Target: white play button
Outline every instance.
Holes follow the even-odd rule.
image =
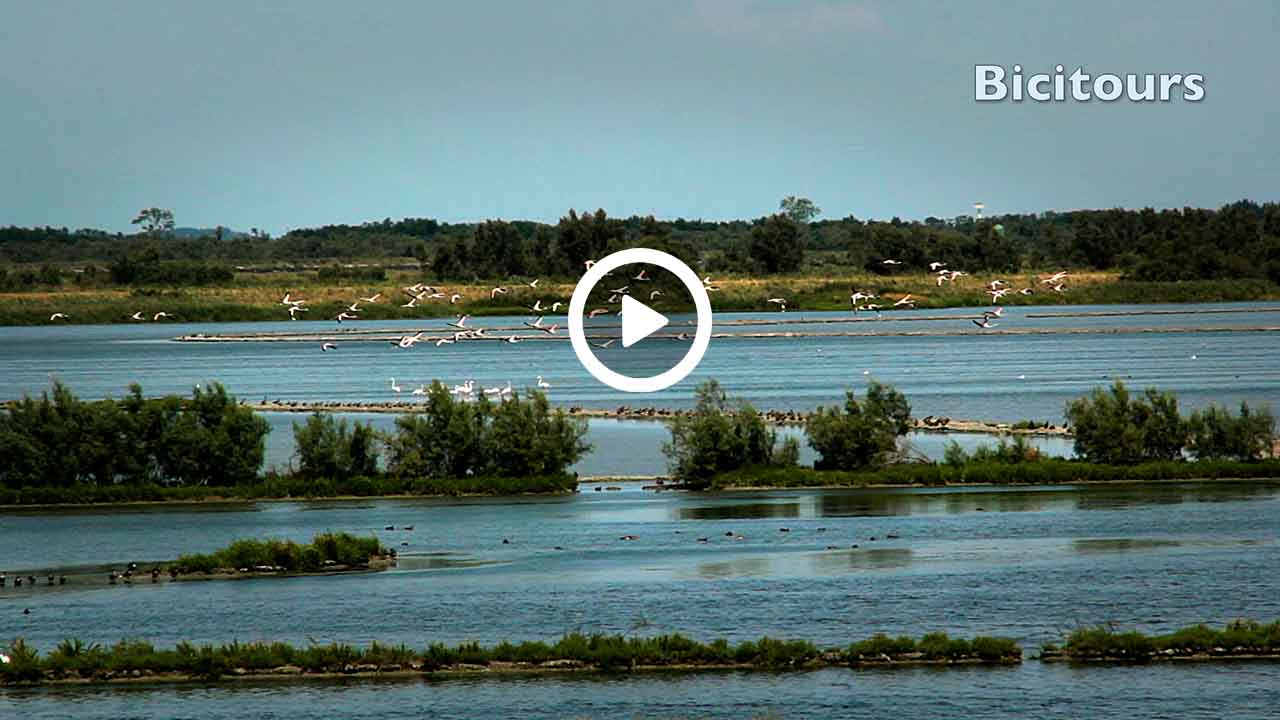
[[[664,327],[668,324],[668,319],[663,315],[653,310],[630,296],[623,296],[621,305],[622,315],[622,344],[624,348],[629,347]]]
[[[680,382],[697,366],[709,346],[713,321],[710,299],[699,276],[679,259],[667,253],[648,248],[629,248],[611,254],[594,263],[577,283],[569,302],[568,327],[573,351],[586,370],[599,381],[620,391],[632,393],[657,392]],[[623,266],[633,264],[656,266],[675,276],[687,291],[696,309],[697,323],[692,342],[686,345],[687,332],[669,342],[649,344],[623,352],[619,350],[609,351],[606,356],[622,366],[647,370],[656,369],[647,362],[656,358],[666,359],[669,353],[681,353],[678,361],[656,374],[630,375],[620,373],[605,365],[594,353],[592,347],[604,348],[617,336],[599,335],[600,339],[609,338],[602,344],[588,342],[585,329],[586,303],[594,288],[609,273]],[[668,318],[621,292],[621,346],[627,349],[669,324]],[[600,325],[596,332],[607,332],[610,326]]]

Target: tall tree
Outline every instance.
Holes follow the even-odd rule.
[[[757,221],[751,232],[750,245],[750,255],[765,272],[772,273],[797,271],[801,266],[804,258],[805,239],[799,225],[785,214],[776,214]]]

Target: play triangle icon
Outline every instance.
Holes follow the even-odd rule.
[[[666,317],[629,296],[622,296],[622,344],[624,348],[629,347],[666,326],[669,322]]]

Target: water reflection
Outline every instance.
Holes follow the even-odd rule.
[[[700,564],[697,568],[696,574],[703,579],[720,579],[733,577],[756,576],[768,575],[772,573],[772,560],[768,558],[740,558],[728,561]]]
[[[911,549],[901,548],[876,548],[874,549],[851,549],[824,553],[811,556],[811,563],[815,574],[835,573],[844,570],[878,570],[906,568],[914,562],[914,553]]]
[[[1248,481],[1244,482],[1207,482],[1160,485],[1091,486],[1076,495],[1075,509],[1084,510],[1110,510],[1146,506],[1177,505],[1187,503],[1221,503],[1274,498],[1280,494],[1280,485],[1263,481]]]
[[[445,553],[432,553],[415,555],[407,554],[401,555],[397,558],[396,571],[447,570],[473,568],[497,564],[498,560],[487,560],[468,557],[458,557]]]
[[[878,517],[945,514],[954,515],[978,512],[1039,512],[1085,510],[1108,510],[1189,503],[1217,503],[1280,498],[1280,485],[1264,482],[1192,483],[1170,485],[1070,485],[1012,489],[999,487],[926,489],[880,489],[837,491],[804,491],[783,496],[761,494],[754,501],[673,507],[670,517],[679,520],[725,520],[729,519]]]
[[[752,503],[685,507],[677,509],[676,518],[682,520],[713,520],[767,518],[796,518],[801,516],[801,505],[797,502],[760,502]]]
[[[1143,550],[1150,550],[1182,546],[1182,542],[1173,540],[1153,538],[1102,538],[1098,539],[1077,539],[1072,541],[1071,546],[1073,551],[1080,554],[1085,554],[1138,551]]]

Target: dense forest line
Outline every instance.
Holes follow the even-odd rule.
[[[284,268],[299,264],[370,262],[375,265],[414,265],[438,280],[468,280],[517,276],[576,277],[586,261],[625,247],[643,246],[666,250],[709,273],[816,273],[845,270],[892,274],[928,272],[931,262],[970,272],[1009,272],[1024,268],[1067,267],[1119,271],[1133,281],[1164,281],[1254,278],[1280,284],[1280,203],[1243,200],[1216,209],[1085,210],[985,217],[927,218],[921,221],[818,218],[821,210],[805,199],[786,198],[778,213],[753,220],[712,221],[642,217],[612,218],[603,210],[583,214],[571,210],[555,224],[495,220],[455,225],[431,219],[403,219],[296,229],[276,238],[256,230],[248,235],[218,228],[201,238],[173,230],[172,213],[151,209],[143,212],[167,213],[165,222],[150,222],[134,234],[60,228],[0,227],[0,290],[57,285],[70,279],[81,284],[213,284],[230,280],[234,270]]]

